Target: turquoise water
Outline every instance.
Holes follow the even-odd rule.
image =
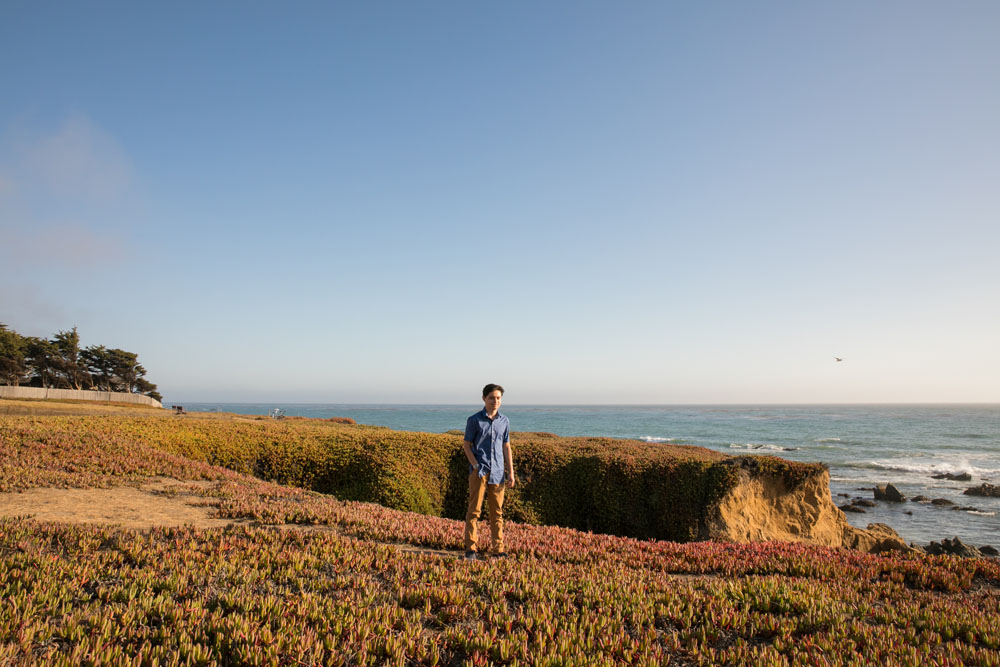
[[[654,444],[661,442],[697,445],[732,454],[771,454],[798,461],[826,463],[830,467],[832,497],[839,506],[852,497],[872,498],[872,486],[891,481],[908,497],[919,495],[950,500],[963,509],[912,502],[900,504],[882,503],[863,514],[847,513],[850,523],[862,527],[871,522],[888,523],[908,541],[923,545],[956,535],[969,544],[1000,546],[1000,499],[965,496],[961,492],[984,481],[1000,484],[1000,405],[662,406],[534,406],[507,404],[502,411],[511,419],[513,431],[543,431],[565,436],[604,436],[641,439]],[[278,407],[290,416],[354,418],[358,422],[404,430],[438,432],[464,428],[465,418],[482,406],[357,405],[197,403],[184,405],[189,411],[218,411],[263,415]],[[962,472],[972,473],[972,482],[934,480],[932,474]]]

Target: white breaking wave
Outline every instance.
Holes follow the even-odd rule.
[[[823,438],[815,439],[814,442],[819,443],[837,442],[841,442],[841,439],[836,437],[830,437],[828,438]]]
[[[782,451],[794,451],[799,448],[790,448],[768,443],[730,443],[729,447],[732,449],[755,450]]]
[[[968,514],[980,516],[991,517],[996,515],[996,511],[989,511],[973,510],[968,512]]]
[[[676,438],[665,437],[647,436],[642,436],[638,439],[650,443],[657,443],[670,442],[676,440]]]
[[[898,472],[931,475],[948,473],[952,474],[967,473],[974,476],[988,476],[1000,473],[999,469],[983,468],[971,465],[967,460],[961,460],[955,463],[917,463],[905,460],[882,460],[870,461],[866,463],[847,464],[848,467],[865,468]]]

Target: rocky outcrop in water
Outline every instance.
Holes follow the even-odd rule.
[[[871,500],[855,497],[850,502],[838,506],[841,511],[857,513],[866,513],[867,509],[865,508],[877,507],[877,503]]]
[[[986,497],[995,497],[1000,498],[1000,486],[987,483],[984,483],[976,487],[971,487],[962,492],[966,495]]]
[[[936,474],[931,477],[934,479],[956,481],[971,481],[972,477],[970,473],[966,472],[961,473],[946,473]]]
[[[877,485],[874,489],[874,496],[875,500],[880,500],[892,502],[902,502],[906,500],[906,498],[892,483]]]

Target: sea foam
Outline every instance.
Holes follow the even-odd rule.
[[[941,462],[919,463],[900,459],[895,460],[876,460],[864,462],[842,464],[846,467],[879,470],[916,474],[923,474],[929,476],[946,473],[951,474],[968,473],[974,476],[988,476],[1000,473],[1000,469],[986,468],[974,466],[965,459],[954,462]]]
[[[732,449],[755,450],[782,451],[795,451],[799,448],[792,448],[770,443],[730,443],[729,447]]]

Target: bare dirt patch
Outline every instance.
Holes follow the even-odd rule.
[[[84,524],[118,525],[130,529],[190,526],[197,528],[213,528],[248,523],[244,521],[215,517],[214,502],[195,492],[199,489],[211,489],[218,482],[204,481],[182,481],[165,477],[148,478],[139,488],[121,487],[109,489],[76,489],[38,488],[16,493],[0,493],[0,517],[29,517],[39,521]],[[458,557],[460,552],[416,546],[403,543],[387,543],[404,552],[450,557]],[[280,530],[291,530],[308,533],[323,532],[340,533],[334,526],[285,524],[271,527]]]
[[[183,482],[167,478],[153,478],[139,488],[121,487],[109,489],[70,489],[38,488],[16,493],[0,493],[0,516],[15,517],[29,517],[42,521],[74,523],[116,524],[128,528],[146,529],[158,526],[177,526],[190,525],[198,528],[221,527],[239,522],[214,516],[214,509],[204,497],[183,489],[190,486],[209,487],[213,482]]]

